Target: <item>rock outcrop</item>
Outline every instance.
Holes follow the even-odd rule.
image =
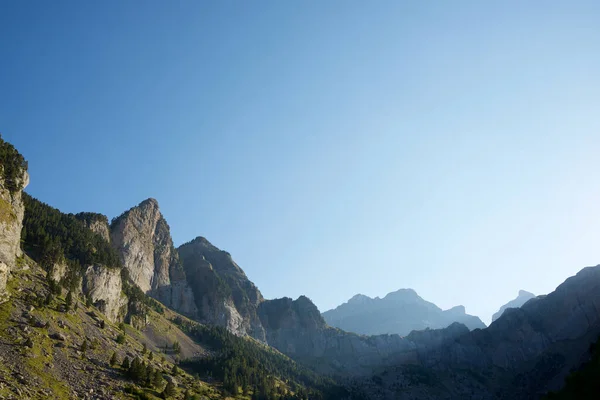
[[[15,172],[16,177],[9,183],[0,173],[0,302],[6,295],[6,286],[11,270],[16,267],[17,259],[23,254],[20,245],[24,213],[24,207],[22,199],[22,190],[29,184],[29,176],[24,168]],[[12,166],[1,164],[0,171],[4,172],[6,168],[18,168],[18,166]],[[0,139],[3,146],[7,144]]]
[[[111,225],[110,239],[111,243],[118,253],[124,268],[126,268],[132,281],[146,293],[160,301],[169,307],[187,316],[195,316],[197,311],[191,290],[188,285],[178,254],[174,247],[167,222],[161,214],[157,201],[153,199],[147,199],[115,219]]]
[[[477,317],[466,313],[464,306],[457,306],[448,310],[443,310],[434,304],[423,299],[412,289],[401,289],[387,295],[383,298],[373,298],[363,295],[356,295],[347,302],[332,310],[324,312],[323,316],[329,325],[351,332],[373,335],[394,333],[404,336],[415,330],[444,328],[455,322],[459,322],[465,325],[470,329],[485,328],[485,324]]]
[[[506,304],[500,307],[500,308],[492,317],[492,322],[496,320],[503,314],[506,309],[513,308],[518,308],[522,306],[531,299],[537,297],[532,293],[528,292],[524,290],[520,290],[517,297]]]
[[[100,265],[92,265],[85,270],[82,287],[85,294],[90,297],[95,306],[113,322],[122,321],[127,312],[127,298],[122,291],[121,271],[118,269],[110,268]]]
[[[265,333],[257,312],[257,308],[264,300],[261,293],[247,277],[243,271],[233,260],[230,254],[215,247],[203,237],[199,237],[183,245],[178,248],[188,282],[194,294],[199,317],[202,322],[224,326],[230,331],[238,335],[248,335],[265,342]]]

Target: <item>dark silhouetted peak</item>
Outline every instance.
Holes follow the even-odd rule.
[[[326,328],[326,323],[315,304],[307,296],[300,296],[296,301],[286,297],[278,299],[264,301],[259,307],[259,315],[262,323],[266,330],[276,331],[280,330],[296,332],[305,331],[314,331]]]

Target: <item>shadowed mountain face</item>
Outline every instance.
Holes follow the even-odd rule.
[[[503,314],[506,309],[513,308],[518,308],[522,306],[531,299],[536,297],[534,294],[523,290],[520,290],[517,298],[512,300],[506,304],[500,307],[499,311],[495,313],[492,317],[492,323],[496,320]]]
[[[466,398],[489,399],[536,399],[551,390],[558,390],[564,383],[564,378],[573,370],[589,359],[589,347],[600,334],[600,266],[584,268],[575,276],[568,279],[553,292],[546,296],[539,296],[529,301],[520,308],[510,308],[488,328],[465,333],[449,341],[432,346],[417,346],[418,361],[410,364],[398,358],[394,367],[380,368],[375,379],[379,383],[377,390],[386,394],[379,398],[402,399],[462,399]],[[428,332],[415,332],[407,338],[414,341]],[[365,386],[371,385],[370,381],[364,381]]]
[[[458,306],[447,310],[443,310],[434,304],[423,299],[413,289],[401,289],[387,295],[383,298],[372,298],[359,294],[353,297],[347,302],[334,309],[323,313],[323,317],[329,325],[351,332],[370,335],[385,334],[397,334],[405,336],[414,330],[445,328],[455,322],[459,322],[465,325],[470,329],[485,328],[485,324],[477,317],[466,314],[464,306]]]

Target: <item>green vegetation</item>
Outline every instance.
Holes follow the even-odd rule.
[[[67,275],[61,285],[70,289],[75,289],[83,266],[99,264],[114,268],[120,268],[119,258],[116,252],[104,238],[85,227],[85,225],[72,214],[65,214],[54,208],[24,193],[23,198],[25,206],[24,227],[22,231],[22,239],[26,253],[42,266],[46,271],[50,271],[54,263],[66,263],[68,267]]]
[[[573,372],[566,378],[564,387],[560,391],[548,393],[544,400],[597,400],[600,392],[600,339],[590,346],[590,357],[589,361],[582,365],[578,370]]]
[[[23,188],[23,182],[21,182],[21,178],[24,171],[27,171],[28,167],[27,161],[24,158],[15,148],[12,144],[4,141],[0,134],[0,162],[2,177],[9,192],[14,193]]]
[[[216,352],[215,356],[199,359],[182,361],[181,366],[189,371],[196,373],[203,377],[216,379],[223,382],[223,388],[227,394],[236,396],[240,393],[252,393],[252,400],[293,399],[339,399],[347,396],[347,392],[328,378],[320,376],[311,370],[298,364],[282,354],[250,339],[237,337],[221,327],[196,324],[177,317],[174,321],[181,329],[198,342],[213,348]],[[287,382],[287,387],[280,382]]]

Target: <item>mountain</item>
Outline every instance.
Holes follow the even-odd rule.
[[[568,279],[553,292],[545,296],[539,296],[518,308],[509,309],[488,328],[464,333],[450,341],[431,347],[419,347],[417,361],[410,364],[398,359],[393,367],[382,367],[371,377],[362,381],[363,385],[378,391],[381,398],[398,399],[459,399],[466,398],[489,399],[536,399],[549,391],[559,389],[563,386],[565,377],[589,358],[588,348],[600,336],[600,266],[584,268],[576,275]],[[408,338],[413,339],[428,332],[413,332]],[[372,388],[373,378],[377,383],[377,389]]]
[[[503,314],[506,309],[511,308],[518,308],[522,306],[531,299],[537,297],[532,293],[528,292],[524,290],[520,290],[517,297],[504,305],[500,307],[500,308],[492,317],[492,323],[496,320]]]
[[[167,306],[185,315],[194,317],[197,312],[191,288],[187,285],[187,279],[172,240],[169,226],[160,211],[158,203],[155,199],[148,199],[132,208],[113,220],[110,226],[110,242],[117,252],[123,267],[127,270],[132,281],[145,293],[155,298]]]
[[[226,327],[230,332],[240,335],[248,335],[261,341],[265,342],[265,333],[257,314],[257,308],[264,299],[257,287],[249,280],[244,272],[233,260],[230,254],[215,247],[209,241],[202,237],[197,238],[179,247],[178,251],[181,257],[183,267],[194,296],[196,306],[199,311],[199,320],[208,323]]]
[[[466,314],[464,306],[457,306],[448,310],[443,310],[434,304],[423,299],[413,289],[401,289],[387,295],[383,298],[373,298],[360,294],[356,295],[345,303],[332,310],[324,312],[323,317],[328,324],[346,331],[369,335],[388,334],[394,333],[405,336],[414,330],[422,330],[428,328],[444,328],[455,322],[459,322],[465,325],[470,329],[485,328],[485,324],[477,317]]]
[[[508,307],[489,327],[471,330],[479,319],[467,315],[463,306],[442,310],[418,296],[412,289],[402,289],[379,300],[358,294],[334,311],[348,321],[369,314],[362,324],[411,331],[404,334],[361,335],[328,325],[326,317],[307,296],[266,300],[231,256],[201,236],[175,249],[167,223],[154,199],[145,200],[112,221],[98,213],[66,214],[22,192],[28,181],[27,164],[15,148],[0,139],[0,364],[0,398],[81,398],[92,399],[135,398],[185,398],[287,400],[465,399],[535,399],[553,390],[566,399],[582,387],[593,394],[597,351],[588,351],[600,335],[600,266],[585,268],[545,296],[534,297],[518,308]],[[402,312],[405,316],[384,321],[380,315],[396,315]]]
[[[347,391],[329,378],[320,376],[277,351],[257,341],[236,335],[219,326],[201,324],[164,306],[169,305],[197,317],[191,289],[166,224],[154,200],[148,199],[117,218],[109,228],[107,217],[94,213],[66,214],[24,193],[28,181],[27,164],[15,148],[0,139],[0,264],[3,275],[2,298],[0,305],[0,398],[59,399],[175,398],[180,399],[261,399],[268,400],[349,399]],[[202,241],[207,260],[214,264],[228,284],[240,283],[245,274],[224,254]],[[192,300],[191,304],[178,300],[187,292]],[[253,296],[248,281],[244,293]],[[255,287],[256,302],[263,300]]]

